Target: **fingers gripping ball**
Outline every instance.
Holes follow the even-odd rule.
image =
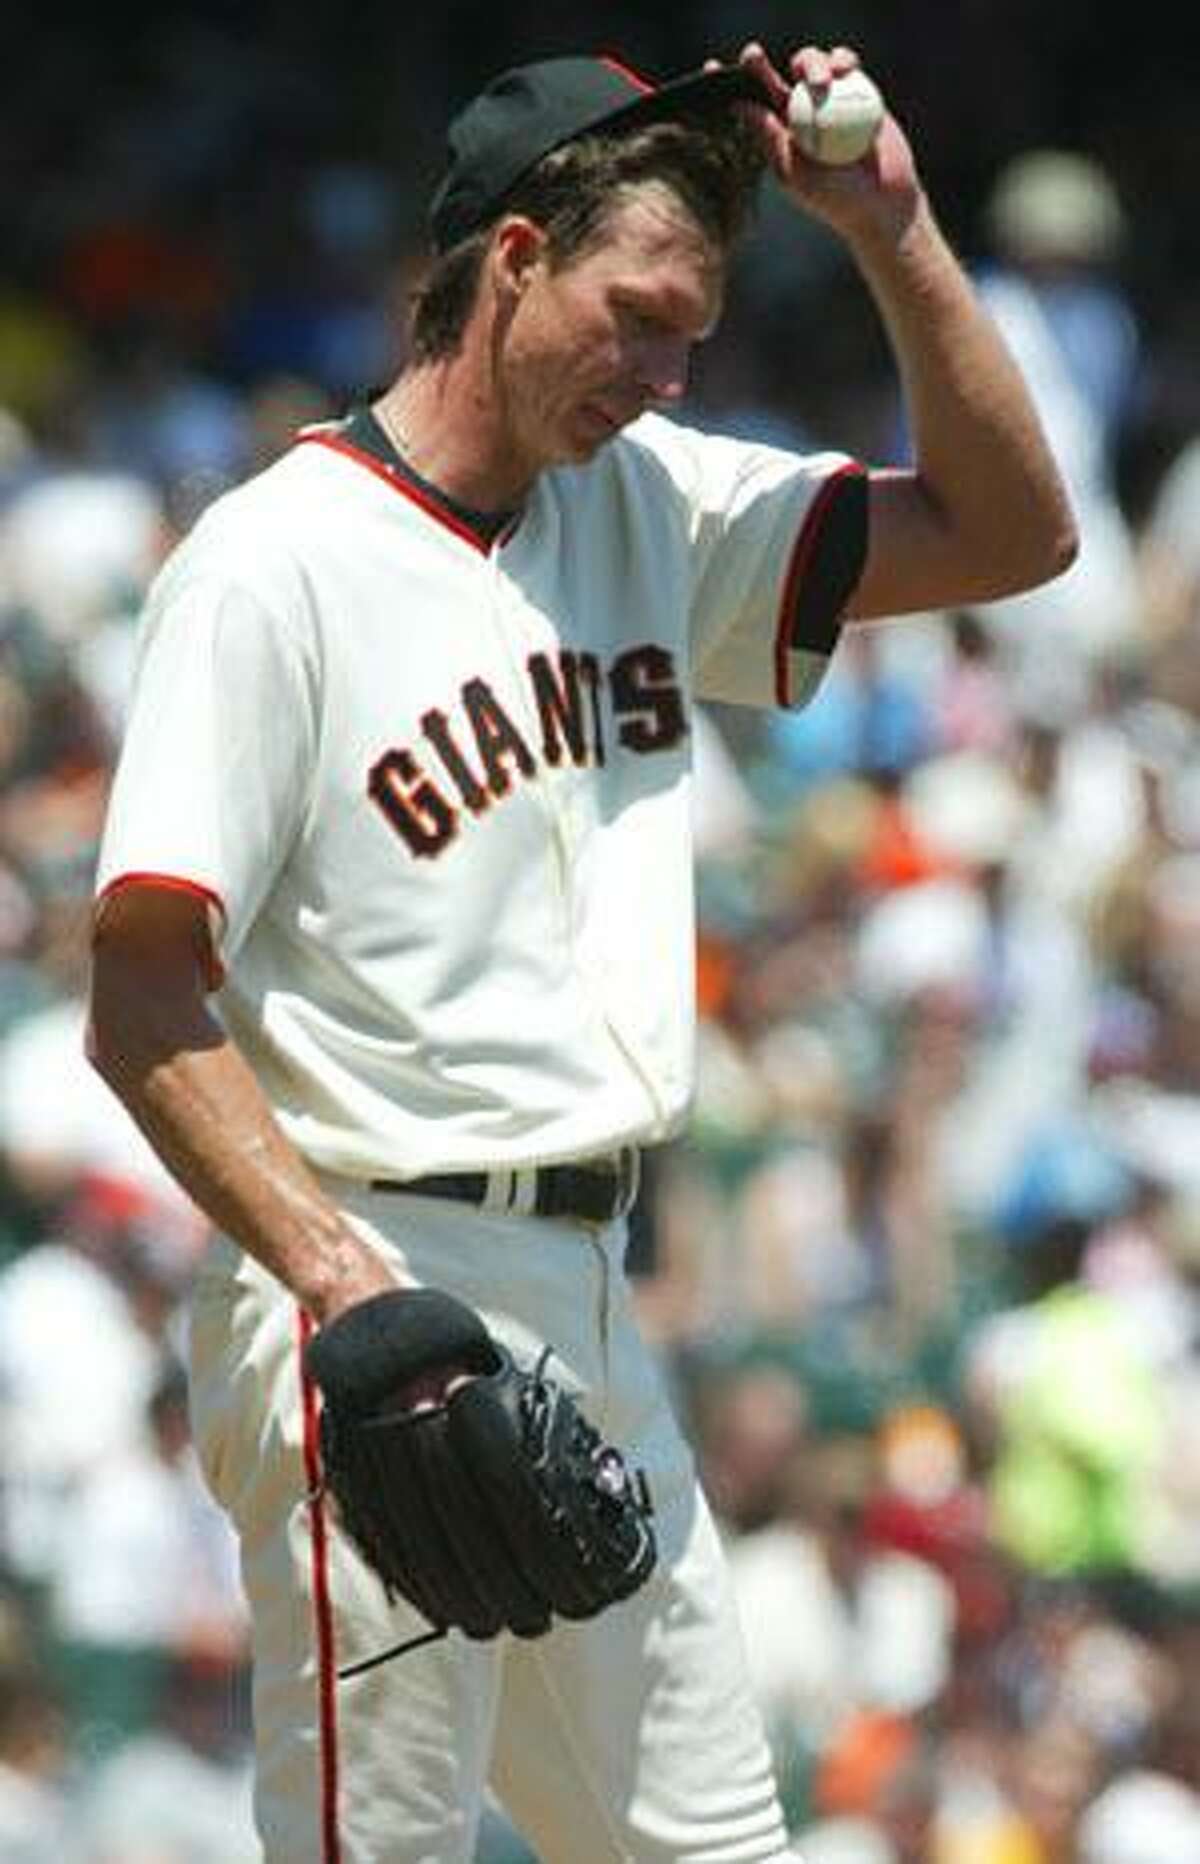
[[[555,1618],[587,1619],[640,1588],[655,1566],[656,1551],[645,1479],[592,1427],[567,1391],[546,1374],[547,1351],[534,1369],[521,1369],[470,1308],[435,1290],[396,1290],[363,1301],[320,1330],[307,1348],[306,1368],[323,1392],[321,1436],[325,1477],[345,1529],[392,1596],[404,1595],[433,1626],[485,1640],[505,1630],[527,1638],[545,1633]],[[406,1406],[403,1388],[424,1374],[449,1365],[469,1368],[471,1375],[440,1402]]]
[[[811,159],[829,166],[849,165],[861,159],[870,151],[884,118],[884,103],[878,88],[863,71],[856,69],[834,78],[823,90],[812,90],[804,81],[793,86],[788,105],[788,121],[793,138]]]

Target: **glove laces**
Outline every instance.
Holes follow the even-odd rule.
[[[357,1662],[338,1668],[336,1674],[340,1682],[359,1676],[425,1645],[444,1639],[448,1633],[448,1627],[442,1626],[411,1637]]]

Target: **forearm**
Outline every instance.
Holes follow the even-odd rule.
[[[319,1323],[376,1288],[396,1285],[381,1261],[345,1222],[283,1133],[244,1058],[202,1004],[144,1006],[135,1009],[102,984],[94,994],[90,1054],[95,1066],[129,1111],[176,1179],[217,1227],[231,1236],[288,1288]]]
[[[1046,581],[1068,567],[1076,548],[1075,526],[1066,495],[1024,381],[979,299],[935,224],[907,138],[887,111],[867,160],[832,167],[806,158],[788,132],[785,120],[793,81],[818,90],[858,63],[852,50],[804,47],[779,71],[753,43],[740,54],[773,101],[761,124],[767,155],[778,178],[800,208],[823,221],[847,244],[884,323],[902,383],[915,449],[914,467],[871,472],[868,547],[864,570],[847,613],[860,619],[987,601]]]
[[[914,448],[911,494],[924,502],[930,523],[954,543],[956,561],[969,563],[971,581],[957,599],[981,600],[1041,581],[1067,567],[1074,550],[1074,524],[1059,475],[1026,386],[997,329],[947,245],[922,197],[898,237],[879,226],[857,232],[852,249],[886,328],[900,376]]]

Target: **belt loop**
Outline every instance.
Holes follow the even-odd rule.
[[[508,1213],[512,1206],[516,1175],[512,1170],[499,1168],[486,1173],[486,1188],[479,1207],[490,1212],[499,1213]]]
[[[539,1172],[537,1167],[526,1167],[517,1169],[510,1173],[511,1186],[508,1213],[519,1216],[528,1216],[536,1214]]]

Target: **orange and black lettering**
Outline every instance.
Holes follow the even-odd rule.
[[[450,775],[466,807],[474,814],[479,815],[490,806],[491,796],[479,781],[452,735],[447,715],[435,707],[424,713],[421,719],[421,727]]]
[[[577,656],[568,649],[559,654],[561,676],[556,673],[549,657],[543,653],[531,654],[527,663],[541,722],[543,755],[548,763],[556,766],[562,761],[564,741],[576,766],[584,764],[587,752],[585,734],[583,700]]]
[[[687,727],[683,701],[674,673],[673,659],[669,651],[652,643],[623,652],[615,661],[609,674],[614,710],[619,721],[617,733],[620,743],[638,752],[647,753],[672,748],[686,735]]]
[[[498,797],[508,794],[511,787],[511,765],[515,765],[522,775],[532,778],[536,769],[535,761],[519,731],[502,707],[486,681],[476,677],[462,687],[462,698],[492,794]]]
[[[368,793],[391,825],[401,836],[416,857],[432,857],[441,853],[457,832],[457,813],[406,748],[388,750],[371,769],[368,780]]]
[[[588,687],[594,734],[594,757],[596,765],[604,767],[606,756],[601,699],[601,689],[602,679],[599,661],[595,655],[586,652],[579,655],[578,662],[579,674]]]

